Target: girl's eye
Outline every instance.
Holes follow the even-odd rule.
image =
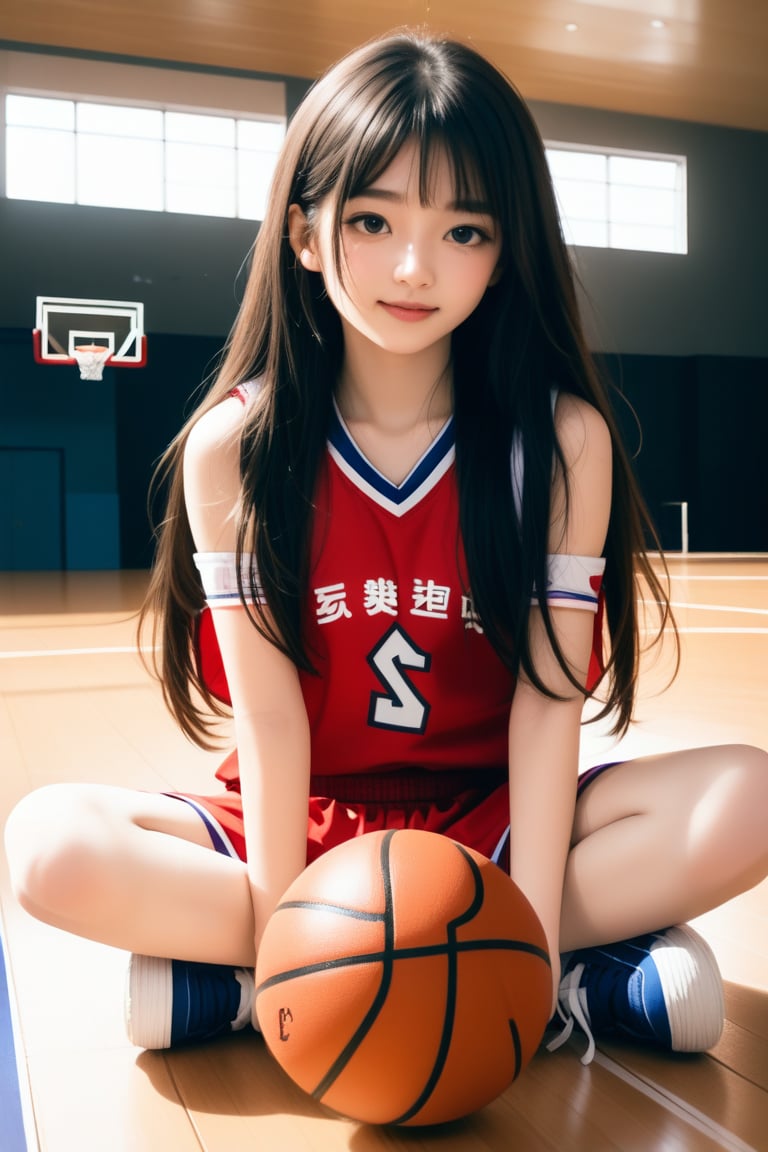
[[[353,218],[350,222],[356,229],[370,235],[380,235],[387,231],[388,227],[385,220],[380,216],[373,214],[365,214]]]
[[[471,246],[481,243],[485,238],[483,234],[479,229],[469,226],[459,226],[450,230],[449,235],[454,242],[462,246]]]

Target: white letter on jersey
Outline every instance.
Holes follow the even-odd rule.
[[[426,672],[430,670],[431,656],[417,647],[398,624],[394,624],[368,656],[368,661],[387,691],[383,693],[371,692],[368,725],[383,728],[423,733],[426,727],[430,706],[416,690],[408,677],[404,675],[402,669],[413,669]]]

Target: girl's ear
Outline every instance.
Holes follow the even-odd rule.
[[[304,210],[297,204],[290,204],[288,211],[288,222],[289,242],[296,257],[303,267],[308,271],[321,272],[321,268]]]

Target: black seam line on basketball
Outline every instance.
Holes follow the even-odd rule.
[[[381,922],[385,920],[385,913],[368,912],[340,905],[316,901],[287,901],[278,905],[274,911],[278,912],[287,909],[299,909],[313,911],[331,912],[337,914],[364,921]]]
[[[394,964],[392,954],[394,950],[394,916],[390,858],[390,847],[395,830],[390,830],[383,836],[380,853],[380,862],[384,893],[384,945],[383,968],[377,993],[368,1011],[352,1037],[311,1094],[315,1098],[322,1099],[344,1069],[377,1018],[389,992]]]
[[[513,1044],[515,1061],[513,1081],[517,1079],[521,1069],[522,1059],[522,1050],[519,1033],[515,1019],[510,1018],[508,1022]]]
[[[268,988],[303,976],[312,975],[321,971],[366,964],[383,963],[390,959],[397,960],[426,958],[445,955],[452,951],[459,953],[486,951],[509,951],[526,953],[541,959],[551,968],[550,957],[545,950],[527,941],[490,938],[456,942],[452,945],[448,942],[437,944],[403,947],[349,956],[331,958],[285,971],[267,978],[256,987],[256,995]]]
[[[500,951],[521,952],[535,956],[551,967],[549,955],[545,950],[527,941],[489,938],[480,940],[456,941],[452,946],[448,941],[438,944],[393,948],[389,952],[385,950],[348,956],[331,958],[284,971],[267,978],[257,986],[255,992],[256,996],[269,988],[305,976],[309,976],[323,971],[368,964],[383,963],[389,960],[408,960],[446,955],[451,951],[462,953],[485,951]]]
[[[402,1124],[414,1117],[427,1103],[440,1079],[448,1057],[455,1020],[458,982],[458,967],[457,932],[460,926],[474,919],[482,907],[484,898],[484,884],[482,874],[475,860],[460,844],[455,845],[469,866],[474,882],[474,896],[465,910],[446,925],[448,947],[446,951],[447,970],[445,1009],[440,1040],[431,1072],[419,1096],[405,1112],[394,1120],[394,1124]]]

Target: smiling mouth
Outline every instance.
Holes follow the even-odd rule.
[[[379,301],[380,306],[391,315],[398,319],[411,322],[423,320],[436,313],[439,308],[416,303],[404,302],[392,303],[384,301]]]

